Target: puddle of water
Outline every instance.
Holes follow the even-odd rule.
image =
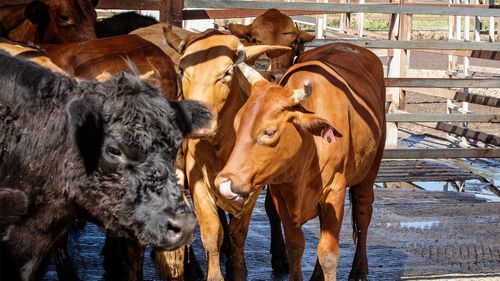
[[[413,221],[409,222],[400,222],[399,225],[400,227],[405,228],[413,228],[425,230],[428,230],[440,224],[440,221]]]
[[[488,202],[500,202],[500,197],[497,196],[492,193],[490,194],[492,195],[488,194],[475,194],[475,197],[482,199],[484,199]]]

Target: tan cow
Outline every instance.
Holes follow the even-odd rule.
[[[318,247],[318,258],[320,266],[313,277],[320,281],[322,268],[324,280],[335,280],[339,251],[339,235],[342,222],[346,187],[350,187],[356,252],[349,280],[366,280],[368,269],[366,250],[367,231],[372,212],[373,186],[383,154],[385,134],[385,91],[382,64],[376,56],[366,49],[349,44],[329,44],[304,53],[296,64],[289,69],[279,85],[271,84],[251,68],[241,63],[240,67],[252,85],[251,96],[238,113],[234,123],[236,130],[236,144],[224,168],[217,177],[216,182],[219,192],[229,198],[251,194],[265,184],[270,184],[270,190],[284,227],[285,237],[290,264],[290,280],[302,280],[301,261],[304,249],[304,237],[301,226],[307,221],[319,215],[321,231]]]
[[[240,89],[239,81],[244,78],[235,69],[236,64],[247,59],[252,59],[269,50],[287,52],[291,48],[276,46],[252,46],[244,47],[238,38],[232,35],[223,34],[219,31],[213,30],[190,36],[183,40],[169,29],[165,29],[165,33],[168,43],[183,54],[180,59],[179,69],[182,74],[182,85],[184,98],[200,101],[211,108],[213,121],[207,130],[198,131],[197,135],[204,138],[187,140],[187,149],[185,153],[186,173],[189,188],[200,227],[202,241],[207,254],[208,266],[207,280],[223,280],[219,262],[219,254],[224,235],[222,224],[218,215],[218,207],[222,208],[233,216],[229,225],[229,237],[231,244],[231,251],[227,269],[227,277],[231,280],[245,280],[247,271],[244,261],[244,244],[248,229],[250,217],[260,189],[254,190],[249,196],[234,198],[230,200],[218,192],[214,185],[215,176],[221,170],[229,156],[235,137],[232,121],[246,99],[246,95]]]
[[[304,49],[303,43],[309,42],[313,40],[314,36],[304,31],[298,29],[290,17],[275,9],[270,9],[256,18],[250,25],[234,24],[230,24],[228,28],[231,33],[246,41],[245,44],[273,45],[292,46],[292,51],[276,57],[271,54],[267,54],[274,58],[267,63],[265,58],[260,58],[253,62],[253,67],[265,73],[265,77],[272,81],[279,81],[282,76],[293,63],[294,57],[300,55]]]

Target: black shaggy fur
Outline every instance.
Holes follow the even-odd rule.
[[[194,129],[206,125],[210,118],[209,111],[197,103],[185,101],[170,103],[162,97],[158,90],[130,74],[123,73],[103,83],[91,82],[78,82],[72,79],[52,72],[32,63],[14,58],[0,51],[0,152],[0,187],[23,191],[28,201],[27,213],[7,226],[0,240],[0,280],[39,280],[43,277],[44,266],[55,241],[66,233],[68,226],[78,217],[91,220],[102,226],[107,232],[117,236],[134,238],[143,245],[172,249],[190,241],[195,225],[194,216],[183,200],[180,188],[176,182],[173,164],[177,150],[184,136]]]
[[[127,34],[136,29],[148,26],[159,23],[154,17],[150,16],[146,16],[139,14],[135,12],[124,12],[112,16],[108,18],[101,19],[97,21],[95,29],[97,38],[101,38]]]

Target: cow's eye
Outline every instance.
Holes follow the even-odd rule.
[[[108,146],[106,150],[110,155],[117,156],[121,156],[122,152],[121,154],[120,148],[119,150],[117,147],[112,146]]]
[[[66,15],[60,15],[58,19],[61,24],[68,24],[70,20],[68,16]]]
[[[233,69],[232,67],[228,69],[224,74],[224,75],[221,80],[222,82],[227,84],[231,82],[232,81],[233,73]]]
[[[277,130],[265,130],[264,133],[265,136],[269,137],[273,137],[275,135],[276,131]]]

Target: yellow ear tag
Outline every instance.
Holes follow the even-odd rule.
[[[271,70],[271,59],[264,53],[256,59],[254,64],[253,68],[260,72],[266,72]]]

